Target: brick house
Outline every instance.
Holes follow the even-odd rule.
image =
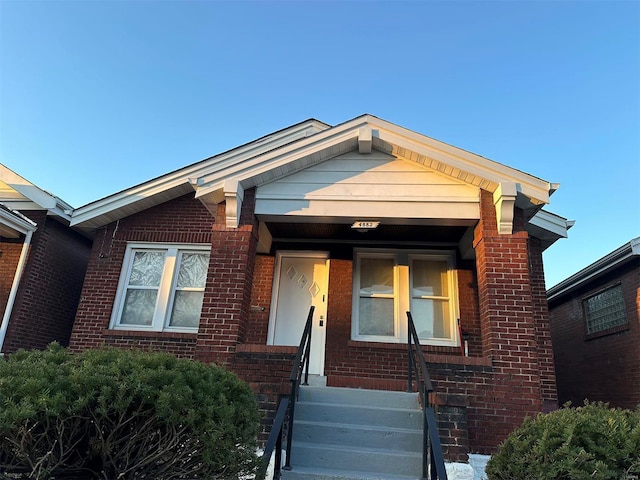
[[[68,345],[69,340],[91,247],[91,240],[69,227],[71,207],[60,199],[42,190],[0,163],[0,318],[0,353],[12,353],[20,348],[31,349],[41,349],[53,341]]]
[[[71,348],[79,350],[105,345],[165,350],[187,357],[227,366],[252,385],[269,418],[280,395],[288,393],[290,368],[310,305],[315,307],[310,370],[329,386],[389,390],[406,390],[407,360],[407,310],[412,310],[433,381],[446,454],[450,461],[465,460],[468,452],[488,453],[528,415],[558,407],[541,252],[566,234],[571,223],[542,209],[556,185],[366,114],[333,127],[311,119],[74,210],[71,225],[93,236],[93,248],[72,335]],[[466,338],[459,338],[458,319]]]
[[[551,332],[554,352],[559,401],[563,403],[570,401],[575,405],[581,405],[584,400],[609,402],[614,407],[634,409],[640,404],[640,236],[581,270],[548,290]]]

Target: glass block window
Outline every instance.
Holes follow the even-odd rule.
[[[110,327],[117,329],[160,331],[164,330],[185,331],[197,331],[203,300],[209,260],[208,247],[195,246],[129,245],[125,257]]]
[[[615,285],[583,300],[583,307],[588,335],[604,331],[627,323],[622,289],[622,285]]]

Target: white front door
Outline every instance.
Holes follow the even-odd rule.
[[[311,345],[309,370],[310,374],[322,375],[324,366],[327,293],[328,279],[328,254],[324,252],[278,252],[276,260],[276,266],[269,332],[269,343],[275,345],[282,345],[299,346],[310,307],[315,307],[312,324]]]

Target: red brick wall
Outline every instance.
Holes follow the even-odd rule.
[[[255,188],[245,192],[238,228],[227,228],[225,224],[224,205],[219,205],[216,223],[213,227],[211,257],[196,348],[196,359],[206,362],[214,362],[220,365],[230,365],[237,343],[243,343],[247,335],[247,324],[251,308],[251,295],[257,244],[257,222],[253,213],[255,205]]]
[[[45,211],[27,211],[22,213],[38,224],[38,228],[32,237],[30,249],[15,300],[2,352],[9,353],[21,348],[32,349],[41,349],[53,341],[57,341],[64,346],[68,345],[73,321],[77,307],[90,249],[90,241],[47,215]]]
[[[399,389],[405,388],[406,368],[407,370],[406,344],[388,344],[372,342],[351,341],[352,283],[352,260],[331,259],[330,265],[328,301],[327,336],[326,349],[328,353],[325,362],[325,374],[347,377],[355,377],[378,378],[403,382]],[[459,268],[458,273],[458,285],[460,296],[460,307],[461,324],[470,337],[470,352],[476,352],[480,350],[479,335],[479,320],[477,314],[477,304],[473,272]],[[424,353],[443,355],[460,355],[459,347],[423,346]]]
[[[187,196],[111,224],[96,239],[72,342],[74,348],[86,348],[105,343],[129,348],[148,344],[182,355],[226,365],[253,386],[265,410],[271,415],[279,397],[287,393],[293,352],[291,347],[266,346],[274,264],[274,256],[255,254],[257,242],[253,191],[247,191],[239,228],[227,229],[224,220],[224,205],[220,206],[213,229],[211,215],[195,200]],[[498,235],[491,195],[483,191],[481,208],[482,219],[475,230],[476,264],[459,260],[457,273],[462,327],[469,336],[471,357],[463,359],[458,348],[424,346],[437,394],[434,401],[458,424],[466,423],[467,436],[450,432],[449,458],[462,460],[466,441],[471,451],[489,453],[527,416],[543,410],[543,401],[554,401],[554,384],[548,358],[540,361],[548,347],[548,327],[545,307],[541,303],[544,281],[538,246],[524,231],[520,214],[514,235]],[[142,335],[107,331],[127,240],[173,242],[211,241],[212,253],[200,329],[196,336]],[[406,346],[351,341],[352,259],[347,255],[331,256],[330,263],[325,370],[330,385],[403,390],[406,386]]]
[[[20,255],[22,251],[24,238],[13,240],[0,237],[0,319],[4,314],[13,282]]]
[[[548,383],[553,381],[547,370],[548,360],[540,361],[539,355],[543,351],[548,321],[537,297],[542,274],[530,265],[530,244],[527,232],[522,230],[521,212],[515,211],[518,217],[514,223],[514,233],[510,235],[497,234],[495,210],[491,193],[481,191],[481,220],[476,228],[474,244],[476,251],[476,258],[484,355],[491,357],[494,369],[493,384],[482,401],[484,405],[484,411],[478,420],[478,429],[488,431],[484,439],[480,438],[483,450],[490,450],[528,416],[532,416],[543,410],[543,379],[547,385],[547,395],[551,397],[552,391]]]
[[[253,286],[251,294],[251,306],[248,323],[250,326],[246,333],[245,341],[249,344],[258,344],[265,345],[267,341],[268,330],[275,263],[275,257],[267,255],[257,255],[255,263]]]
[[[260,435],[263,441],[267,439],[279,401],[282,397],[290,394],[291,390],[290,376],[297,347],[257,345],[246,344],[237,346],[236,352],[229,367],[242,379],[249,383],[256,395],[263,416],[260,427]]]
[[[103,345],[111,345],[126,348],[134,346],[151,347],[189,357],[194,355],[196,336],[164,332],[140,336],[140,332],[109,332],[108,328],[126,248],[128,242],[211,243],[213,218],[203,205],[191,195],[181,197],[112,223],[97,232],[95,236],[80,302],[72,334],[70,347],[75,350],[82,350]]]
[[[549,320],[549,316],[542,256],[542,247],[539,239],[529,238],[529,269],[533,312],[534,316],[538,363],[540,371],[541,392],[543,404],[543,411],[548,412],[558,408],[558,400],[552,343]]]
[[[558,396],[561,403],[570,401],[575,405],[581,405],[585,399],[608,402],[615,407],[635,409],[640,403],[640,260],[634,260],[577,290],[549,304],[558,388]],[[586,329],[582,306],[582,300],[603,289],[618,284],[622,284],[628,329],[613,333],[586,339]]]

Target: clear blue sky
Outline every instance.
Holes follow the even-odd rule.
[[[561,185],[547,209],[577,222],[568,240],[559,241],[544,254],[548,287],[640,234],[640,1],[514,1],[334,2],[96,1],[0,1],[0,163],[77,207],[311,117],[335,125],[365,112]]]

